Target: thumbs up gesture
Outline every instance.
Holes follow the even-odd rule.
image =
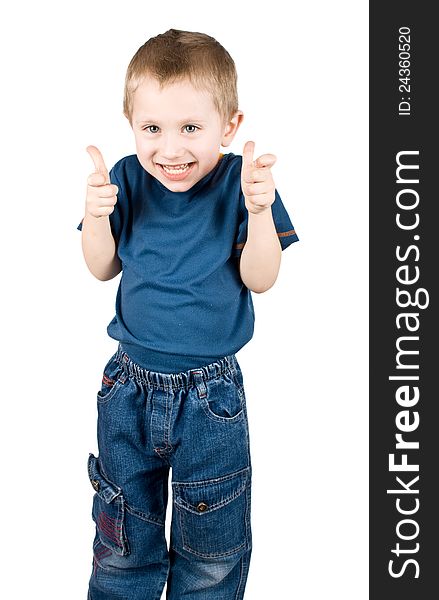
[[[268,209],[275,200],[275,185],[271,171],[271,167],[276,163],[276,157],[272,154],[265,154],[254,160],[253,159],[255,144],[253,141],[249,141],[244,145],[241,175],[241,185],[245,200],[246,207],[250,213],[258,214]]]
[[[94,146],[88,146],[86,149],[93,161],[95,170],[88,178],[87,183],[86,209],[88,213],[95,217],[107,216],[113,212],[117,199],[118,187],[110,182],[109,174],[100,151]]]

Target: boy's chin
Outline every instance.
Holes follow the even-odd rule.
[[[196,181],[192,183],[178,182],[174,182],[164,181],[161,179],[158,180],[170,191],[173,192],[184,192],[188,191],[195,185]]]

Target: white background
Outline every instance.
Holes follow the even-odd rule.
[[[86,177],[94,169],[84,147],[93,143],[101,149],[108,166],[135,150],[131,130],[121,111],[125,70],[134,52],[149,38],[172,27],[209,33],[227,48],[237,64],[240,105],[246,117],[229,151],[240,154],[247,139],[256,141],[256,155],[271,151],[279,158],[273,170],[277,188],[301,239],[283,252],[281,271],[275,286],[265,294],[253,295],[256,313],[255,336],[237,355],[244,376],[250,423],[254,480],[252,511],[254,547],[246,594],[248,600],[314,599],[363,600],[368,596],[367,399],[367,245],[368,7],[365,1],[260,2],[136,1],[53,2],[43,1],[11,3],[1,17],[2,97],[1,123],[2,155],[2,414],[1,419],[2,493],[2,581],[8,600],[38,597],[47,600],[85,600],[91,565],[92,524],[90,512],[93,492],[86,473],[87,453],[96,451],[96,394],[105,364],[118,345],[105,334],[112,316],[119,279],[100,283],[88,271],[82,256],[80,232],[76,229],[84,210]]]

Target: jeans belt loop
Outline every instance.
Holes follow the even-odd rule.
[[[194,380],[198,395],[199,399],[205,398],[207,394],[207,390],[204,378],[203,377],[203,372],[200,370],[196,371],[193,371]]]

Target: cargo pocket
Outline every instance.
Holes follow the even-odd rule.
[[[249,530],[250,525],[249,504],[250,466],[236,473],[216,479],[187,483],[173,482],[174,504],[177,512],[176,523],[177,531],[176,540],[180,540],[183,549],[201,557],[222,557],[233,554],[248,547],[250,537]]]
[[[103,372],[100,391],[99,389],[97,393],[97,399],[98,403],[106,403],[113,397],[119,387],[125,382],[127,377],[122,366],[120,364],[115,358],[116,352],[109,360],[105,366]]]
[[[88,459],[88,473],[90,481],[95,492],[93,500],[92,518],[96,525],[97,533],[102,544],[117,554],[124,556],[129,554],[129,548],[125,530],[125,503],[121,488],[109,481],[103,474],[98,460],[91,452]]]

